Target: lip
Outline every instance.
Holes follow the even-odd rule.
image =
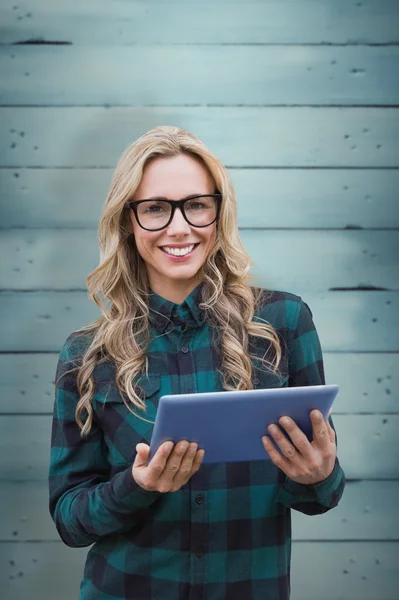
[[[192,251],[185,255],[181,256],[175,256],[171,254],[169,254],[163,250],[163,247],[159,247],[159,248],[163,255],[173,262],[183,262],[190,258],[194,253],[199,245],[199,242],[196,242]],[[186,244],[182,244],[180,245],[176,244],[170,245],[166,244],[163,246],[166,246],[172,248],[185,248],[188,246],[192,245],[194,243]]]

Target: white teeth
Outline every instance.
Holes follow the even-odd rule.
[[[194,244],[191,245],[183,248],[176,248],[164,246],[163,249],[166,253],[176,256],[182,256],[186,255],[193,250],[194,246]]]

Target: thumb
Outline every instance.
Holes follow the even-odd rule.
[[[150,450],[150,446],[147,446],[149,445],[143,443],[139,443],[136,447],[137,454],[135,459],[134,464],[135,467],[139,467],[146,466],[149,459]]]

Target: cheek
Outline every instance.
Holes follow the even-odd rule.
[[[150,232],[145,232],[147,231],[141,229],[137,224],[133,226],[133,233],[135,240],[137,250],[140,255],[144,260],[148,259],[151,254],[155,248],[155,243],[158,236],[157,236]]]
[[[214,223],[211,227],[209,232],[207,232],[206,243],[206,245],[210,248],[211,248],[215,245],[216,241],[216,227]]]

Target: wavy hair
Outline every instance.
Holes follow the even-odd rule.
[[[76,408],[76,421],[83,437],[89,433],[93,421],[94,369],[105,358],[115,363],[116,385],[127,407],[138,416],[145,414],[146,405],[137,388],[137,380],[148,370],[147,351],[151,333],[149,302],[149,285],[145,265],[137,250],[131,231],[129,211],[126,207],[140,183],[146,164],[155,157],[172,156],[185,153],[201,161],[209,171],[222,198],[217,227],[216,242],[201,269],[200,278],[202,283],[200,308],[205,311],[206,320],[216,332],[221,359],[221,371],[224,390],[252,389],[253,358],[260,360],[267,369],[277,373],[281,357],[281,348],[278,334],[270,324],[254,314],[263,294],[261,288],[251,287],[249,281],[250,259],[243,247],[238,230],[235,192],[228,171],[197,137],[182,128],[167,126],[159,126],[149,131],[134,142],[124,151],[114,172],[99,225],[100,264],[86,279],[90,299],[98,305],[102,314],[99,318],[76,332],[91,332],[89,345],[80,358],[77,377],[77,386],[80,398]],[[269,346],[262,358],[250,354],[251,337],[263,339]]]

